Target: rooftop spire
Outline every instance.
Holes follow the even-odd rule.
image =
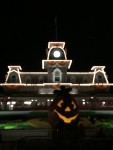
[[[55,17],[55,40],[57,41],[58,36],[57,29],[57,24],[58,26],[57,21],[57,14]]]

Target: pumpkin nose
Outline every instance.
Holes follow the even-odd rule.
[[[67,106],[65,109],[66,113],[68,111],[71,111],[70,107]]]

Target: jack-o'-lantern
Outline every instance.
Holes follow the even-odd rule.
[[[58,126],[62,125],[65,126],[69,126],[73,124],[74,126],[77,125],[77,124],[79,120],[79,108],[77,103],[74,98],[74,97],[71,96],[71,94],[69,94],[69,90],[70,92],[71,88],[66,88],[63,86],[61,86],[61,90],[55,90],[54,92],[56,95],[55,99],[53,101],[50,106],[49,113],[49,118],[50,124],[53,126],[57,126],[58,124]]]

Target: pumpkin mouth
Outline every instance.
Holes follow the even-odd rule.
[[[53,111],[60,117],[58,118],[60,118],[66,123],[71,123],[73,119],[74,120],[77,118],[78,114],[76,114],[76,115],[69,118],[66,117],[61,114],[56,110]]]

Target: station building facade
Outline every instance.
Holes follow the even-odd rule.
[[[60,88],[60,86],[71,87],[72,89],[70,93],[74,95],[81,107],[88,108],[90,108],[92,99],[96,98],[95,100],[99,101],[98,105],[101,107],[102,106],[108,105],[108,100],[109,102],[110,107],[112,103],[112,96],[107,96],[111,87],[113,83],[109,83],[108,78],[108,76],[105,71],[105,66],[93,66],[89,72],[70,72],[69,70],[72,64],[72,60],[67,58],[67,50],[65,44],[65,42],[48,42],[48,47],[46,50],[47,58],[42,60],[42,72],[25,72],[23,71],[21,66],[16,65],[10,66],[8,66],[8,70],[6,75],[5,82],[0,84],[1,87],[3,92],[1,93],[0,100],[0,110],[24,110],[29,109],[27,110],[38,109],[47,109],[50,104],[54,99],[54,90]],[[103,94],[106,95],[106,96],[103,96]],[[100,94],[101,96],[98,95]]]

